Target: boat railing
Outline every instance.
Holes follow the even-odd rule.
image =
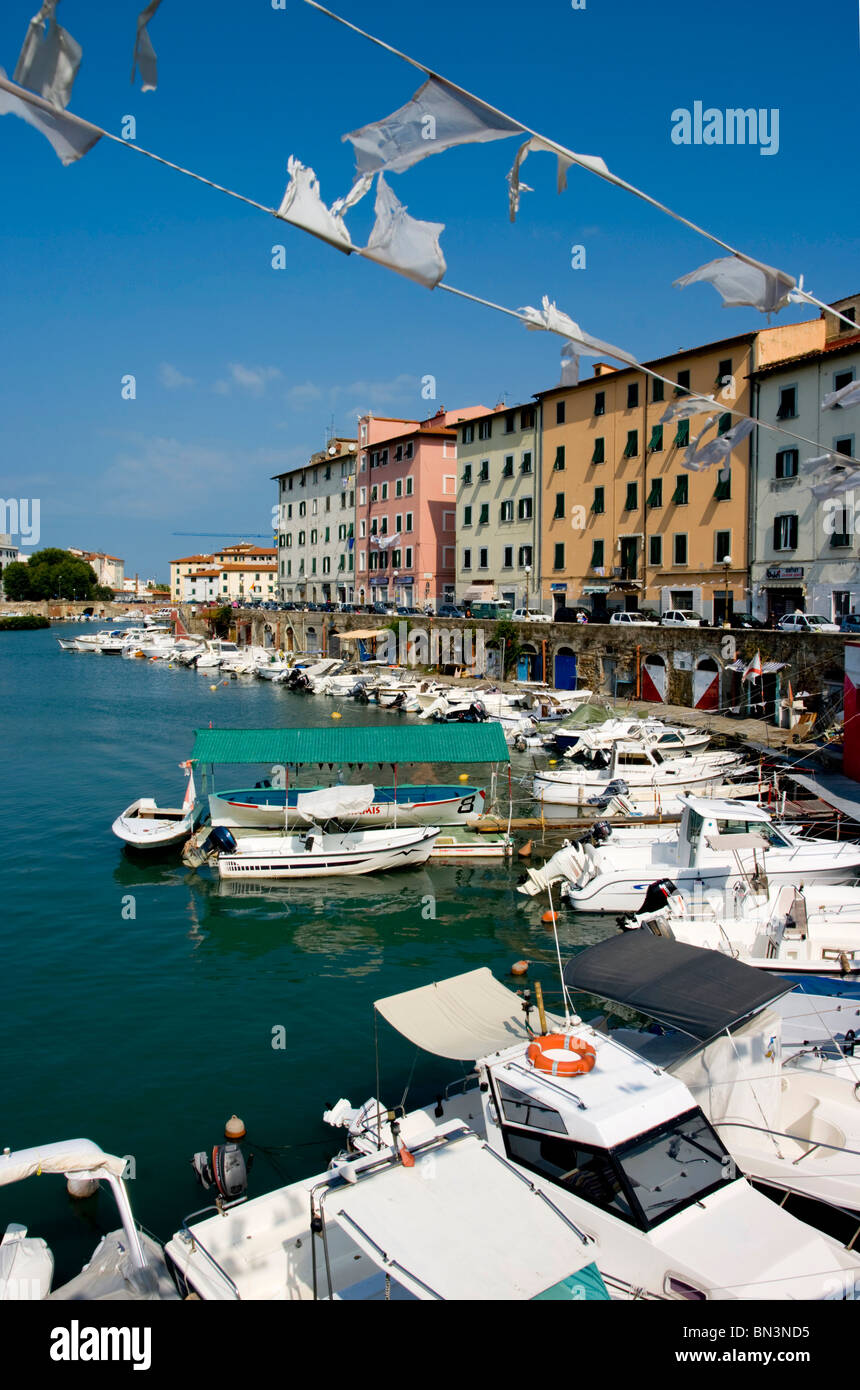
[[[473,1087],[477,1085],[479,1081],[479,1075],[476,1071],[461,1078],[459,1078],[447,1084],[444,1091],[444,1099],[448,1100],[458,1087],[462,1087],[463,1094],[471,1083]]]
[[[510,1172],[536,1196],[546,1204],[577,1237],[585,1246],[596,1243],[595,1237],[579,1228],[551,1198],[527,1176],[507,1159],[497,1152],[488,1143],[483,1142],[481,1147]]]
[[[214,1204],[195,1211],[183,1219],[179,1232],[180,1236],[190,1247],[190,1255],[200,1253],[226,1283],[237,1301],[241,1301],[241,1296],[236,1283],[203,1243],[197,1234],[191,1230],[189,1223],[197,1217],[212,1214],[224,1215],[235,1206],[243,1204],[246,1199],[241,1197],[237,1202]]]
[[[756,1125],[752,1123],[733,1120],[713,1120],[714,1127],[718,1129],[729,1127],[743,1128],[767,1135],[773,1138],[784,1139],[808,1146],[806,1152],[792,1160],[792,1166],[796,1166],[820,1148],[826,1149],[843,1154],[860,1157],[860,1152],[845,1145],[834,1144],[823,1140],[813,1139],[802,1135],[779,1131],[766,1126]],[[826,1197],[818,1200],[827,1201]]]

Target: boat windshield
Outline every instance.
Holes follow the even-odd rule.
[[[770,846],[779,847],[790,847],[790,843],[782,832],[769,822],[740,820],[718,821],[718,828],[720,836],[755,834],[768,841]]]
[[[527,1169],[543,1175],[570,1193],[647,1232],[738,1176],[731,1159],[702,1112],[696,1108],[612,1151],[583,1146],[573,1139],[530,1133],[507,1125],[503,1126],[507,1156]]]

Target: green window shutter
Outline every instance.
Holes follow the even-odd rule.
[[[625,510],[630,511],[634,511],[638,509],[638,488],[636,482],[628,483],[625,504]]]
[[[652,401],[656,402],[660,402],[664,400],[664,381],[655,379],[652,383]]]
[[[594,497],[591,510],[595,514],[604,514],[604,487],[595,488]]]
[[[682,475],[677,478],[676,487],[672,497],[672,502],[676,504],[688,504],[688,478]]]
[[[676,445],[685,446],[689,445],[690,439],[689,440],[690,423],[688,419],[679,420],[674,441]]]
[[[472,523],[472,507],[467,505],[464,509],[464,526],[470,526]]]
[[[565,467],[565,445],[558,445],[554,465],[554,469],[557,471],[562,471]]]
[[[624,457],[626,458],[635,456],[638,452],[638,431],[633,430],[628,431],[627,440],[624,452]]]
[[[719,478],[719,476],[713,495],[715,500],[729,500],[731,497],[731,475],[728,471],[725,480]]]
[[[603,540],[594,540],[593,545],[591,564],[591,568],[601,568],[604,564],[604,544]]]
[[[662,479],[653,479],[647,501],[647,506],[653,508],[662,507],[663,500],[662,497]]]
[[[556,494],[554,515],[553,519],[563,519],[565,515],[565,497],[563,493],[559,494]]]
[[[721,435],[725,434],[731,427],[732,423],[732,417],[730,412],[726,412],[719,417],[718,428],[718,434]]]
[[[487,525],[489,521],[489,504],[481,504],[479,525]]]
[[[663,447],[663,426],[658,424],[652,427],[652,431],[649,446],[649,451],[662,451]]]
[[[605,442],[603,437],[595,437],[594,449],[591,462],[594,464],[605,462],[605,451],[604,446]]]

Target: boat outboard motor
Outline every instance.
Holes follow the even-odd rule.
[[[204,852],[213,852],[228,854],[233,852],[236,848],[236,839],[228,828],[223,826],[216,826],[212,829],[203,846]]]
[[[369,695],[363,682],[358,682],[350,693],[352,698],[357,699],[360,703],[369,704]]]
[[[660,879],[650,884],[648,888],[642,905],[639,910],[639,915],[658,912],[663,910],[671,897],[678,895],[679,890],[674,881],[667,879]]]
[[[405,692],[399,692],[394,698],[391,703],[390,708],[396,709],[402,712],[405,701]]]
[[[612,828],[607,821],[597,821],[588,834],[592,844],[597,846],[609,840],[612,834]]]
[[[629,794],[629,785],[622,779],[612,779],[602,791],[587,799],[587,804],[596,806],[601,809],[605,809],[613,798],[620,796],[625,796]]]
[[[249,1155],[247,1163],[241,1148],[241,1141],[246,1136],[243,1122],[234,1114],[225,1127],[225,1142],[214,1146],[210,1155],[207,1151],[196,1152],[191,1161],[197,1179],[206,1190],[214,1186],[223,1200],[233,1202],[245,1197],[248,1184],[248,1173],[253,1163],[253,1155]]]
[[[476,701],[469,705],[468,713],[464,718],[466,722],[483,722],[488,720],[489,716],[485,706],[481,701]]]

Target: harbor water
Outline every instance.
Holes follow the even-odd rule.
[[[400,873],[284,884],[220,884],[210,871],[188,871],[177,853],[132,859],[109,829],[115,816],[140,795],[179,805],[195,727],[323,726],[340,712],[341,723],[386,726],[408,717],[343,700],[293,694],[270,682],[59,649],[56,638],[94,629],[64,625],[0,636],[0,697],[4,714],[5,815],[0,1044],[4,1065],[1,1145],[12,1149],[82,1136],[129,1160],[130,1194],[137,1219],[160,1238],[168,1238],[184,1216],[213,1200],[194,1180],[189,1159],[222,1139],[224,1122],[236,1111],[247,1126],[251,1196],[324,1168],[344,1137],[322,1123],[323,1108],[343,1095],[357,1105],[377,1091],[388,1104],[426,1100],[468,1069],[420,1054],[374,1017],[373,1000],[483,965],[505,980],[514,961],[528,959],[552,1006],[559,996],[553,937],[540,919],[548,903],[516,894],[522,863],[432,864]],[[57,1282],[77,1270],[93,1249],[93,1230],[117,1225],[109,1195],[72,1203],[61,1182],[36,1179],[0,1191],[0,1230],[16,1219],[47,1240],[57,1259]],[[615,931],[611,917],[564,920],[564,944],[587,944]],[[400,769],[401,780],[456,781],[462,767]],[[269,769],[220,769],[218,787],[252,785]],[[489,788],[489,768],[468,768],[469,780]],[[389,782],[391,771],[373,768],[361,777]],[[338,769],[323,769],[307,781],[334,781]]]

